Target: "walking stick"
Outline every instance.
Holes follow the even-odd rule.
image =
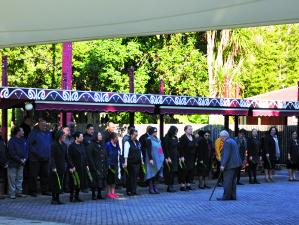
[[[217,186],[218,186],[220,180],[223,172],[221,171],[220,170],[219,176],[216,183],[210,196],[209,200],[210,202],[215,191]]]

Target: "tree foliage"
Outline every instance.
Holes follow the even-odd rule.
[[[165,85],[165,94],[220,97],[225,95],[225,86],[228,85],[229,89],[228,97],[246,97],[297,84],[299,68],[299,24],[264,27],[190,33],[159,35],[144,37],[123,38],[73,43],[73,88],[79,90],[111,91],[129,93],[129,82],[128,69],[134,66],[135,78],[135,93],[159,93],[159,81],[163,78]],[[49,88],[61,88],[61,58],[62,44],[52,44],[6,49],[0,50],[0,55],[7,54],[9,62],[9,86],[15,86]],[[170,116],[165,119],[170,122],[207,122],[207,116],[200,116],[176,117]],[[156,121],[157,117],[144,114],[136,113],[136,121],[140,123],[146,122],[151,123]],[[118,114],[110,114],[110,118],[119,122],[128,123],[128,113],[120,113]]]

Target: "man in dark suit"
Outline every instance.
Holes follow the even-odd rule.
[[[220,168],[223,173],[224,183],[223,181],[224,189],[223,198],[217,198],[217,200],[236,200],[236,191],[237,177],[237,173],[239,168],[242,164],[242,160],[241,159],[238,145],[235,140],[229,137],[229,133],[224,130],[220,132],[220,137],[224,142],[221,159],[221,166]]]

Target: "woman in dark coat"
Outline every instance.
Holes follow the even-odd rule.
[[[68,161],[67,158],[67,147],[65,143],[64,142],[65,136],[63,131],[59,130],[56,134],[55,137],[55,141],[52,143],[51,148],[50,169],[51,167],[50,181],[50,185],[52,193],[52,199],[51,204],[64,204],[60,201],[59,194],[61,193],[63,186],[63,177],[65,173],[65,166]]]
[[[277,136],[278,132],[276,127],[271,127],[268,134],[265,138],[264,140],[263,153],[263,157],[265,173],[265,178],[266,182],[273,182],[272,176],[274,171],[276,162],[279,157],[280,153],[280,149],[278,140]]]
[[[165,160],[164,163],[164,179],[166,184],[168,185],[167,192],[176,192],[176,191],[173,186],[174,184],[174,178],[178,170],[179,153],[178,148],[178,137],[177,139],[178,128],[174,126],[171,126],[168,131],[162,142],[162,145],[164,153]]]
[[[205,131],[203,137],[199,139],[199,142],[197,150],[197,155],[198,155],[197,159],[197,163],[199,179],[199,187],[200,189],[211,188],[207,185],[206,181],[206,177],[208,177],[211,169],[211,165],[213,154],[213,148],[212,143],[210,139],[210,135],[211,135],[210,131]]]
[[[87,172],[89,169],[88,165],[87,160],[86,150],[83,143],[83,136],[82,132],[75,132],[74,135],[74,142],[69,146],[68,151],[68,155],[70,171],[70,176],[71,178],[69,183],[70,187],[70,201],[73,202],[82,202],[82,201],[79,197],[80,188],[81,189],[85,189],[88,187]],[[79,180],[75,178],[78,176]]]
[[[195,138],[192,133],[192,126],[188,125],[184,128],[185,133],[179,140],[179,157],[180,155],[179,162],[179,182],[181,185],[180,191],[187,191],[192,190],[191,185],[191,184],[193,180],[193,173],[195,165],[196,147],[196,142]]]
[[[293,133],[292,131],[292,136],[288,144],[288,159],[287,166],[289,173],[289,181],[297,181],[296,176],[296,172],[299,168],[299,142],[296,131],[294,131]]]
[[[248,139],[247,144],[247,161],[249,165],[248,169],[249,181],[250,184],[259,184],[259,182],[257,180],[257,166],[259,162],[261,159],[261,142],[258,138],[258,133],[256,129],[253,129],[252,132],[252,136]]]
[[[103,199],[101,192],[105,186],[107,175],[107,154],[104,148],[103,144],[103,140],[101,132],[97,132],[93,137],[93,138],[87,148],[88,163],[90,171],[92,178],[91,186],[92,192],[92,200],[101,199]],[[96,194],[96,189],[98,193]]]

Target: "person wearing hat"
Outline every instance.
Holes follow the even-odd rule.
[[[65,173],[65,167],[67,160],[67,145],[64,143],[65,135],[63,131],[64,130],[60,130],[56,133],[54,142],[51,145],[51,149],[50,166],[51,170],[50,177],[50,184],[52,195],[52,199],[51,204],[64,204],[60,201],[59,194],[61,193],[63,186],[63,177]]]
[[[157,177],[159,176],[163,177],[163,169],[164,155],[160,140],[158,139],[157,134],[157,128],[153,127],[151,127],[149,131],[149,137],[147,138],[146,159],[146,172],[145,179],[148,180],[149,184],[149,193],[152,194],[159,194],[159,192],[157,189],[155,182]]]

